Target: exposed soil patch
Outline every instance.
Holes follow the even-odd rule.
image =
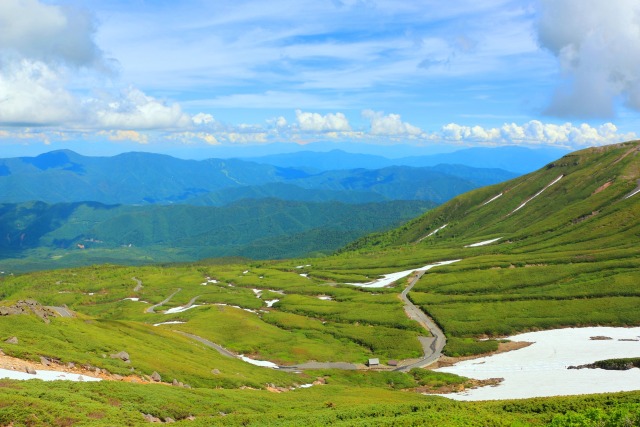
[[[441,356],[437,362],[429,366],[428,369],[434,369],[451,366],[462,361],[476,359],[484,357],[516,350],[527,347],[534,343],[530,342],[506,341],[508,342],[500,342],[496,351],[477,355],[458,357]]]
[[[498,386],[503,380],[503,378],[491,378],[489,379],[479,380],[475,379],[471,379],[464,384],[448,385],[436,388],[427,387],[427,386],[410,389],[413,391],[425,394],[441,394],[456,393],[471,389],[488,386]]]
[[[592,194],[593,195],[597,194],[602,191],[609,187],[614,182],[610,181],[608,182],[607,182],[595,190]]]
[[[56,371],[65,372],[88,377],[99,378],[103,380],[132,382],[143,383],[149,383],[150,381],[135,375],[123,376],[112,374],[101,369],[100,372],[96,372],[96,368],[88,368],[84,366],[77,365],[72,367],[66,364],[62,364],[52,360],[46,360],[46,364],[25,360],[2,354],[0,357],[0,368],[3,369],[24,372],[30,372],[27,370],[40,371]]]

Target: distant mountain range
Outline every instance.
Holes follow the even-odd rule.
[[[427,200],[440,203],[469,190],[515,177],[514,173],[496,169],[477,169],[461,166],[445,166],[412,168],[405,166],[393,166],[380,169],[357,169],[330,171],[321,171],[305,167],[277,166],[234,159],[183,160],[164,155],[145,153],[128,153],[110,157],[86,157],[70,151],[64,150],[47,153],[34,157],[0,159],[0,202],[15,203],[30,201],[43,201],[49,203],[93,201],[108,204],[173,204],[220,205],[248,197],[255,198],[274,197],[286,200],[317,201],[367,202],[389,200]],[[346,154],[333,152],[332,156]]]
[[[395,166],[427,167],[445,164],[452,165],[463,165],[475,168],[501,169],[519,174],[527,173],[540,168],[570,151],[557,148],[543,148],[533,149],[515,146],[505,147],[487,148],[481,147],[464,149],[450,153],[389,158],[377,155],[351,153],[340,150],[334,150],[326,152],[305,151],[248,158],[244,158],[253,162],[283,167],[306,167],[321,170],[351,169],[358,168],[377,169]]]
[[[458,195],[483,186],[499,183],[517,177],[516,173],[497,168],[481,168],[457,164],[443,164],[434,157],[426,167],[427,157],[401,160],[414,165],[396,165],[397,161],[377,156],[349,154],[341,151],[301,153],[248,160],[230,159],[184,160],[165,155],[134,152],[108,157],[88,157],[63,149],[31,157],[0,159],[0,254],[5,259],[0,264],[17,269],[51,268],[104,262],[135,263],[196,260],[208,257],[233,256],[268,259],[330,253],[363,235],[397,226]],[[527,151],[508,149],[493,151],[494,164],[525,155]],[[479,165],[488,154],[481,150],[473,156],[474,151],[450,159],[474,159]],[[529,160],[545,158],[529,153]]]

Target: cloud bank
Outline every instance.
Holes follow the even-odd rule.
[[[611,2],[596,0],[541,0],[537,28],[539,44],[556,57],[565,80],[556,89],[546,113],[559,117],[596,118],[611,117],[615,115],[616,101],[620,100],[629,108],[640,110],[640,3],[636,0],[618,0]]]

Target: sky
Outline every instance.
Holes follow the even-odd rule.
[[[186,153],[201,157],[225,148],[257,152],[267,146],[303,149],[313,142],[332,147],[384,148],[390,155],[410,146],[426,153],[476,146],[518,145],[575,149],[638,139],[640,120],[640,3],[636,0],[469,0],[268,0],[1,0],[0,5],[0,158],[70,148],[87,155],[134,151]]]

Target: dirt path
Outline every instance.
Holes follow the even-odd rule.
[[[155,308],[159,307],[165,304],[171,300],[174,295],[175,295],[183,289],[179,288],[177,290],[170,295],[164,300],[159,303],[147,308],[144,313],[153,313],[155,312]]]
[[[136,286],[134,287],[133,292],[138,292],[143,288],[143,284],[142,281],[135,277],[132,277],[132,281],[133,279],[136,283]]]

